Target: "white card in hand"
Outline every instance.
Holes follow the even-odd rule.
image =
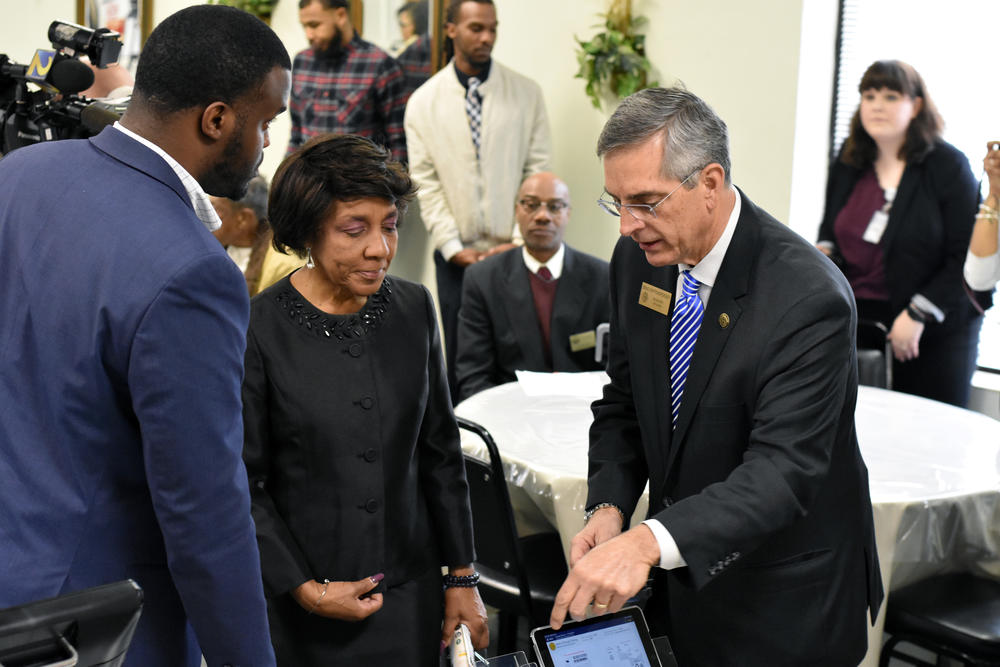
[[[869,243],[875,244],[879,243],[888,223],[889,214],[883,210],[878,210],[873,215],[862,237],[863,240]]]

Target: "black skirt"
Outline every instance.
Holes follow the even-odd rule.
[[[440,658],[441,623],[443,618],[443,596],[440,572],[432,570],[419,578],[385,590],[382,609],[360,622],[348,622],[309,614],[288,594],[270,600],[268,608],[272,639],[279,667],[331,667],[365,665],[412,665],[420,667],[438,667]]]

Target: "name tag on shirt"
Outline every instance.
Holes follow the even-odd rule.
[[[641,287],[638,303],[643,306],[660,313],[668,316],[672,298],[672,293],[644,282]]]
[[[596,334],[594,330],[591,330],[571,335],[569,338],[570,348],[572,352],[576,352],[588,349],[593,349],[596,345]]]
[[[889,213],[883,210],[878,210],[873,215],[862,237],[863,240],[872,244],[878,244],[880,241],[888,223]]]

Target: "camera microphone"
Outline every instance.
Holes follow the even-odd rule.
[[[46,77],[46,81],[66,96],[78,93],[89,88],[94,84],[95,76],[91,68],[83,62],[72,58],[56,60]]]
[[[94,101],[89,104],[80,110],[79,117],[81,126],[89,132],[94,135],[98,134],[104,127],[110,125],[119,120],[124,112],[126,105],[120,104],[114,104],[98,101]]]
[[[37,49],[29,66],[12,64],[6,57],[0,57],[0,75],[28,81],[47,88],[53,88],[65,95],[72,95],[91,87],[94,82],[94,74],[90,67],[81,61],[63,56],[50,50]]]

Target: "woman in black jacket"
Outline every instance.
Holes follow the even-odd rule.
[[[859,318],[881,322],[888,330],[893,354],[893,389],[962,406],[968,401],[971,376],[975,369],[981,317],[966,295],[962,280],[962,269],[978,204],[978,188],[965,155],[941,139],[942,121],[917,71],[901,61],[878,61],[869,67],[858,86],[862,98],[840,156],[830,168],[825,209],[817,246],[842,267],[856,294]]]
[[[414,189],[408,174],[384,149],[357,135],[317,137],[284,160],[275,176],[268,209],[276,243],[307,257],[306,265],[252,299],[243,390],[246,462],[277,664],[292,667],[402,664],[437,667],[441,648],[460,622],[468,626],[477,648],[489,644],[485,610],[476,589],[471,512],[457,425],[450,402],[432,300],[425,287],[386,274],[396,249],[398,220]],[[442,582],[441,567],[450,568]]]

